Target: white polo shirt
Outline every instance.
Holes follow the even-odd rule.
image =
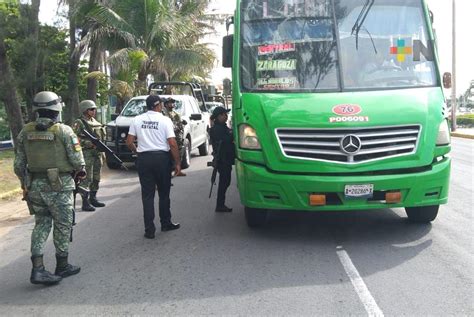
[[[138,153],[150,151],[169,151],[170,149],[167,139],[175,136],[173,124],[170,118],[163,116],[163,114],[159,112],[149,110],[147,112],[135,117],[132,122],[129,129],[129,134],[135,136],[137,139],[137,151]]]

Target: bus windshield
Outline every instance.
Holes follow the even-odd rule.
[[[242,43],[240,57],[242,89],[246,91],[329,91],[404,88],[433,86],[437,84],[433,45],[429,37],[421,0],[242,0],[241,9],[241,29]]]

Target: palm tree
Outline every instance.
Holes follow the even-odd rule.
[[[146,90],[146,77],[151,74],[159,78],[167,80],[186,77],[196,73],[203,74],[209,71],[212,67],[215,57],[213,52],[203,44],[197,44],[198,40],[214,29],[204,13],[209,1],[189,0],[145,0],[141,1],[129,0],[122,0],[109,3],[108,5],[96,4],[87,14],[88,19],[93,20],[98,27],[87,34],[83,41],[89,43],[100,41],[107,43],[113,52],[109,60],[111,67],[116,68],[118,73],[126,69],[130,65],[123,61],[129,60],[129,54],[131,50],[144,52],[147,57],[143,62],[138,73],[138,81],[135,88],[143,94]]]

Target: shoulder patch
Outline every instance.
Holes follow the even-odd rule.
[[[76,152],[78,152],[82,150],[81,145],[80,147],[79,138],[78,140],[77,136],[72,136],[71,141],[72,139],[72,143]]]

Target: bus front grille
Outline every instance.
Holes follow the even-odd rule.
[[[276,129],[276,135],[283,153],[287,157],[301,159],[347,163],[351,164],[383,159],[390,157],[400,156],[412,154],[416,152],[419,137],[421,129],[421,125],[405,125],[403,126],[396,126],[346,129],[315,129],[293,128],[280,128]]]

